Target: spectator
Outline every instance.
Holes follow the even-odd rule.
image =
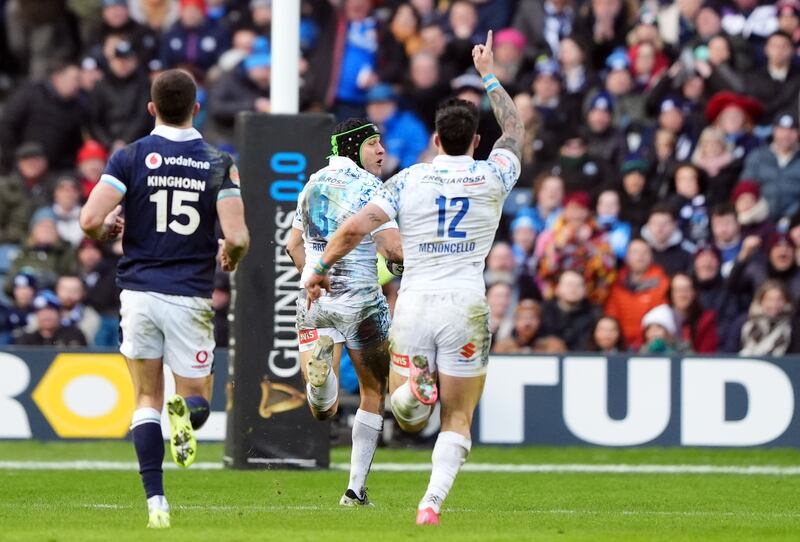
[[[761,192],[769,206],[771,219],[775,221],[784,216],[789,216],[800,209],[800,145],[798,141],[798,127],[796,115],[787,113],[777,117],[773,127],[773,140],[771,144],[765,144],[755,150],[747,157],[741,177],[745,179],[754,179],[760,184]]]
[[[658,18],[658,25],[661,36],[665,43],[675,50],[679,50],[691,39],[695,26],[695,22],[700,10],[701,5],[701,1],[678,1],[669,3],[665,8],[659,11]]]
[[[779,0],[776,5],[778,20],[778,29],[792,37],[794,48],[797,55],[797,46],[800,39],[800,4],[795,0]]]
[[[673,311],[681,339],[691,346],[692,351],[699,353],[716,353],[719,343],[716,316],[715,311],[704,308],[699,299],[696,285],[694,280],[688,273],[679,273],[672,277],[668,294],[669,304]]]
[[[492,352],[497,353],[508,354],[523,353],[530,353],[536,341],[539,337],[539,332],[542,314],[540,305],[536,301],[529,299],[523,299],[517,306],[514,315],[514,323],[513,330],[510,337],[496,341]]]
[[[524,59],[525,37],[521,32],[512,28],[505,28],[494,34],[494,49],[495,75],[506,90],[513,96],[519,92],[518,83],[521,75],[530,71],[531,65]]]
[[[661,199],[665,199],[668,195],[671,188],[674,171],[677,166],[677,160],[675,157],[675,147],[677,139],[674,133],[668,130],[661,128],[657,128],[654,134],[652,145],[652,149],[647,149],[650,153],[650,160],[651,164],[647,172],[647,186],[650,193]],[[642,219],[646,221],[646,214]]]
[[[631,225],[619,218],[622,209],[619,194],[615,190],[607,189],[600,193],[597,199],[596,210],[597,222],[599,226],[607,232],[610,245],[616,257],[620,261],[624,259],[631,236]]]
[[[742,160],[733,157],[733,145],[725,139],[725,134],[717,128],[707,127],[701,133],[696,149],[692,156],[692,164],[701,169],[707,181],[705,193],[710,207],[727,201],[739,177],[743,164]]]
[[[769,233],[774,230],[774,225],[769,219],[769,206],[765,199],[761,197],[759,185],[756,181],[747,179],[739,182],[732,191],[731,200],[735,208],[737,221],[741,228],[741,237],[747,237],[751,235],[766,238]]]
[[[240,67],[224,74],[211,87],[209,93],[209,113],[226,141],[233,141],[233,128],[236,115],[242,111],[270,112],[271,107],[270,98],[271,64],[271,56],[266,50],[266,42],[257,40],[254,50],[245,60]]]
[[[108,159],[108,153],[101,143],[95,140],[87,140],[80,149],[77,156],[77,166],[80,177],[80,184],[82,199],[84,202],[88,197],[92,190],[99,181],[104,170]]]
[[[669,65],[669,58],[650,41],[645,41],[640,43],[632,45],[628,51],[632,72],[637,86],[643,91],[650,90],[666,70]]]
[[[742,314],[739,304],[739,298],[729,290],[727,282],[720,273],[721,261],[718,251],[710,245],[704,245],[699,248],[694,257],[692,274],[695,280],[695,287],[700,305],[709,310],[713,310],[717,317],[718,336],[720,340],[720,346],[723,351],[738,351],[738,335],[741,328],[741,324],[732,332],[737,321]],[[734,339],[735,334],[735,339],[731,345],[730,339]]]
[[[161,41],[159,57],[165,68],[182,67],[197,75],[201,75],[216,63],[222,53],[230,47],[230,36],[225,28],[206,16],[206,8],[204,0],[180,0],[179,7],[179,19],[164,35]]]
[[[602,316],[596,320],[590,335],[586,350],[592,352],[600,352],[608,354],[615,354],[624,353],[627,349],[621,326],[619,322],[614,318],[607,316]]]
[[[652,249],[655,262],[670,276],[680,272],[687,272],[690,268],[691,258],[695,247],[689,241],[685,240],[683,234],[678,228],[671,205],[665,204],[657,204],[652,208],[647,222],[642,228],[641,233],[642,237]]]
[[[696,167],[687,163],[678,166],[675,171],[673,185],[675,193],[669,202],[677,212],[679,227],[686,241],[695,245],[706,241],[709,236],[709,214],[705,197],[701,188],[700,172]]]
[[[743,242],[742,248],[736,262],[731,271],[729,279],[731,290],[740,294],[744,300],[752,299],[754,293],[760,285],[769,280],[778,280],[786,286],[791,294],[792,302],[800,302],[800,271],[795,256],[795,246],[790,236],[785,232],[776,231],[770,234],[766,241],[766,249],[763,253],[759,249],[763,243],[760,238],[753,236],[746,238]]]
[[[536,241],[536,230],[532,219],[527,216],[520,216],[513,221],[511,226],[512,236],[512,248],[514,255],[516,266],[522,275],[532,280],[535,275],[537,263],[534,252]]]
[[[449,39],[446,55],[453,64],[456,73],[463,73],[472,67],[471,56],[472,47],[478,43],[482,43],[484,36],[478,34],[478,27],[479,21],[476,5],[469,0],[457,0],[450,3],[445,26]]]
[[[30,234],[26,243],[21,249],[13,261],[9,274],[13,276],[20,272],[29,273],[36,277],[39,288],[49,288],[54,286],[58,276],[74,272],[75,268],[75,253],[71,246],[60,239],[57,232],[55,216],[50,208],[41,208],[34,213],[31,220]],[[11,285],[6,285],[6,294],[11,292]]]
[[[720,204],[712,210],[711,224],[713,243],[714,248],[718,253],[721,260],[721,273],[722,277],[728,277],[734,264],[742,248],[742,240],[741,229],[737,219],[735,208],[729,204]]]
[[[518,216],[525,216],[530,217],[533,222],[534,228],[537,234],[541,234],[543,231],[552,229],[556,221],[561,215],[564,196],[565,191],[563,179],[559,176],[545,173],[534,181],[534,195],[535,205],[521,210]]]
[[[78,182],[74,177],[68,175],[59,177],[54,192],[54,202],[52,206],[52,210],[56,220],[56,227],[59,237],[76,248],[84,236],[80,227],[79,218],[81,207],[81,195]]]
[[[621,133],[612,126],[612,117],[611,112],[613,108],[611,97],[606,92],[600,92],[590,101],[583,132],[590,157],[601,162],[616,164],[620,163],[625,153],[625,144]]]
[[[92,37],[88,40],[90,44],[103,44],[109,35],[121,35],[128,36],[141,61],[146,64],[156,56],[158,44],[158,37],[154,32],[131,18],[127,0],[101,0],[101,20]]]
[[[582,6],[575,24],[575,36],[584,40],[584,49],[592,52],[592,67],[599,70],[605,60],[615,49],[624,47],[627,34],[630,28],[632,14],[629,10],[629,6],[622,0],[592,0]]]
[[[533,346],[532,352],[540,354],[563,354],[568,352],[568,348],[564,340],[559,337],[552,335],[537,338]]]
[[[116,258],[104,255],[96,241],[87,238],[83,240],[78,248],[78,273],[86,289],[85,304],[95,310],[100,316],[99,328],[94,336],[94,344],[99,347],[116,347],[119,343],[119,289],[116,285]]]
[[[586,286],[582,275],[575,271],[568,270],[563,272],[559,278],[554,297],[543,304],[542,311],[542,324],[540,330],[542,336],[556,336],[562,339],[569,350],[579,350],[587,341],[591,333],[593,324],[598,317],[598,309],[591,304],[587,298]]]
[[[576,126],[563,130],[563,138],[556,161],[549,169],[552,173],[560,176],[564,180],[566,192],[585,192],[594,195],[612,180],[603,163],[593,159],[588,153],[586,142]]]
[[[58,298],[52,291],[42,291],[33,301],[37,325],[36,331],[25,333],[17,339],[14,344],[28,346],[43,346],[72,347],[87,346],[87,340],[80,330],[73,326],[63,326],[60,320],[60,314],[61,306]]]
[[[781,356],[788,353],[795,353],[800,352],[800,325],[797,319],[793,314],[791,298],[785,284],[777,281],[769,280],[762,284],[757,291],[750,308],[748,318],[742,329],[742,348],[739,355],[748,356]]]
[[[689,160],[694,149],[695,145],[695,134],[693,134],[693,127],[688,125],[686,111],[684,106],[678,98],[673,96],[668,96],[661,101],[659,107],[657,120],[658,128],[667,130],[675,136],[674,153],[676,160],[683,162]]]
[[[579,42],[565,34],[561,40],[557,56],[559,61],[562,75],[564,92],[569,100],[578,104],[582,104],[588,92],[599,84],[599,80],[595,72],[591,71],[587,66],[585,51]]]
[[[533,175],[538,166],[535,162],[535,151],[534,144],[537,138],[539,126],[539,118],[533,103],[532,96],[526,92],[517,94],[514,98],[514,103],[522,118],[523,124],[525,128],[525,133],[522,145],[521,166],[522,166],[520,176],[516,185],[519,188],[532,186]]]
[[[661,268],[653,262],[652,251],[647,243],[640,239],[635,239],[629,244],[624,266],[618,279],[611,288],[611,292],[605,306],[605,314],[619,321],[627,344],[639,343],[641,339],[641,324],[643,316],[651,309],[667,301],[666,293],[669,286],[669,279]]]
[[[535,58],[541,55],[555,56],[561,53],[560,41],[563,36],[569,36],[572,32],[572,28],[575,15],[570,0],[522,0],[519,4],[512,25],[523,34],[526,39],[525,53],[530,58]]]
[[[535,153],[535,163],[543,166],[553,161],[558,157],[556,151],[561,145],[565,136],[565,129],[569,129],[577,119],[572,104],[564,99],[562,91],[560,71],[557,61],[547,58],[542,58],[535,63],[534,78],[531,88],[533,92],[533,104],[540,122],[537,138],[534,143]]]
[[[48,1],[10,0],[3,3],[4,15],[3,25],[8,43],[8,50],[23,73],[35,81],[45,79],[49,73],[49,66],[56,62],[67,62],[76,57],[80,48],[77,20],[74,13],[68,8],[66,1]]]
[[[18,337],[27,331],[28,327],[33,325],[33,302],[37,292],[37,282],[35,276],[27,273],[18,273],[11,282],[12,286],[11,303],[6,314],[7,322],[4,327],[11,333],[12,343],[14,337]]]
[[[797,109],[797,97],[800,90],[800,68],[793,64],[795,57],[795,49],[792,37],[781,31],[776,31],[767,40],[764,50],[766,57],[766,65],[747,75],[744,79],[744,93],[757,99],[765,106],[765,116],[769,119],[774,118],[779,112],[792,108]]]
[[[513,296],[512,286],[506,282],[499,281],[487,287],[486,293],[487,303],[489,307],[490,316],[489,320],[490,332],[494,340],[500,340],[509,337],[513,328],[513,320],[511,316],[513,312],[512,304]]]
[[[429,132],[433,131],[435,123],[435,112],[438,104],[449,95],[449,86],[441,79],[440,70],[436,57],[426,52],[420,52],[411,57],[410,64],[409,80],[403,95],[405,100],[423,122]]]
[[[105,148],[115,150],[148,134],[153,126],[153,120],[147,112],[147,106],[150,96],[150,80],[139,68],[139,61],[131,43],[111,34],[104,44],[104,52],[108,65],[108,69],[104,77],[96,86],[90,98],[90,130],[93,138],[100,142]]]
[[[497,242],[492,247],[487,257],[486,268],[484,274],[485,283],[490,286],[496,282],[507,282],[512,284],[516,281],[517,275],[517,271],[515,259],[512,248],[508,243],[502,242]]]
[[[55,291],[61,307],[61,325],[65,327],[75,326],[88,340],[88,344],[93,344],[93,340],[100,326],[100,318],[96,311],[84,304],[86,293],[85,286],[78,275],[63,275],[58,278]]]
[[[179,17],[179,8],[177,0],[129,0],[130,16],[137,22],[143,25],[152,31],[157,34],[163,34],[177,22]]]
[[[422,123],[412,112],[401,109],[397,102],[397,97],[393,89],[388,84],[379,84],[372,87],[367,95],[367,118],[378,126],[381,132],[381,141],[386,153],[383,160],[383,174],[386,178],[397,171],[408,167],[416,163],[429,144],[430,136]]]
[[[613,123],[616,128],[626,130],[633,124],[640,123],[645,120],[645,98],[635,87],[630,71],[630,66],[626,50],[620,47],[607,57],[605,64],[608,70],[604,82],[604,90],[612,97],[614,108]]]
[[[78,66],[73,64],[53,64],[45,81],[33,82],[21,86],[11,97],[5,107],[0,125],[0,147],[3,151],[2,156],[2,165],[5,172],[11,168],[13,156],[11,152],[24,142],[35,142],[41,145],[51,167],[56,170],[64,170],[73,168],[75,156],[82,143],[82,129],[85,123],[85,114],[78,100],[80,88],[80,71]]]
[[[81,61],[79,79],[80,93],[79,98],[82,104],[85,106],[89,96],[94,90],[97,84],[103,77],[103,72],[97,59],[95,56],[86,56]]]
[[[662,304],[650,310],[642,319],[641,325],[642,331],[642,345],[639,350],[640,353],[651,354],[677,354],[691,352],[689,345],[680,338],[678,329],[673,312],[668,305]]]
[[[638,231],[648,219],[649,211],[655,201],[646,182],[645,174],[647,170],[647,165],[643,159],[633,157],[626,160],[621,166],[622,182],[620,196],[622,208],[619,218],[631,224],[634,231]]]
[[[728,91],[723,91],[715,94],[708,102],[705,113],[705,118],[710,125],[721,130],[725,135],[726,139],[734,145],[733,154],[734,158],[743,157],[761,143],[752,133],[754,121],[763,114],[763,107],[757,100]]]
[[[409,59],[422,50],[423,43],[419,31],[421,16],[413,5],[406,3],[397,5],[387,19],[384,27],[379,30],[379,57],[377,73],[380,80],[392,84],[401,84],[409,71]]]
[[[586,283],[589,299],[592,303],[601,304],[605,301],[616,276],[616,260],[609,244],[606,232],[599,228],[592,218],[589,210],[590,200],[586,192],[578,192],[566,197],[562,215],[556,222],[552,231],[548,231],[541,235],[537,244],[537,253],[540,257],[538,279],[544,298],[549,299],[554,295],[558,279],[563,272],[571,270],[582,274]]]

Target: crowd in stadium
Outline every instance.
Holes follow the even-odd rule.
[[[526,123],[522,177],[509,197],[485,273],[495,353],[575,351],[682,353],[740,352],[747,355],[780,355],[800,349],[800,144],[797,139],[800,78],[800,1],[596,0],[304,0],[301,9],[301,110],[331,112],[339,119],[364,115],[379,126],[386,151],[384,177],[432,155],[435,104],[451,95],[472,101],[481,108],[479,159],[485,158],[500,133],[472,64],[471,49],[494,28],[496,76],[513,97]],[[151,131],[153,120],[146,111],[151,79],[166,68],[189,69],[202,88],[196,126],[208,141],[234,154],[233,123],[239,111],[270,112],[272,0],[0,0],[0,344],[117,346],[119,301],[114,275],[122,244],[100,244],[83,238],[77,217],[112,152]],[[229,280],[220,272],[214,289],[218,345],[227,345]]]

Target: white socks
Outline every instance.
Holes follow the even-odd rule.
[[[393,392],[390,399],[392,411],[395,417],[406,425],[416,425],[428,419],[432,411],[432,405],[424,405],[413,395],[408,380]]]
[[[383,427],[383,416],[358,409],[355,416],[352,433],[352,447],[350,467],[350,478],[348,488],[354,491],[357,496],[361,497],[376,449],[381,431]]]
[[[419,505],[419,509],[432,508],[436,513],[440,513],[440,508],[453,485],[456,476],[464,462],[471,448],[471,440],[457,433],[451,431],[447,431],[439,434],[432,453],[432,470],[429,485],[425,495]]]
[[[308,402],[319,412],[323,412],[327,411],[333,406],[337,399],[338,395],[338,381],[333,370],[331,369],[324,384],[320,387],[315,387],[308,383],[306,387]]]

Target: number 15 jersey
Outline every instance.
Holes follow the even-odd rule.
[[[486,161],[477,161],[468,156],[439,155],[429,164],[418,164],[405,169],[387,181],[371,202],[379,206],[392,218],[396,218],[401,234],[404,256],[404,270],[401,291],[473,290],[482,293],[486,292],[483,277],[484,263],[493,242],[505,199],[519,177],[521,164],[514,154],[504,149],[494,149]]]
[[[126,222],[123,237],[123,256],[118,264],[117,284],[121,289],[154,292],[172,295],[211,298],[218,245],[216,234],[216,201],[229,197],[240,197],[238,172],[230,156],[203,142],[200,133],[193,128],[183,129],[159,125],[148,135],[118,151],[112,156],[100,181],[111,185],[124,194],[123,203]]]

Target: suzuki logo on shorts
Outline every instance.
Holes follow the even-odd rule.
[[[207,362],[209,357],[209,355],[207,351],[198,351],[196,355],[196,361],[201,365]]]
[[[155,152],[151,152],[146,156],[145,161],[145,165],[150,169],[156,169],[160,167],[163,163],[163,159],[160,154]]]
[[[308,344],[317,340],[318,340],[318,333],[316,329],[306,329],[304,330],[299,330],[299,340],[300,344]]]
[[[409,355],[403,355],[392,352],[391,357],[392,363],[397,366],[403,368],[408,368],[410,365]]]
[[[461,353],[460,351],[461,356],[467,359],[471,358],[476,352],[476,347],[473,343],[469,343],[462,347]]]

